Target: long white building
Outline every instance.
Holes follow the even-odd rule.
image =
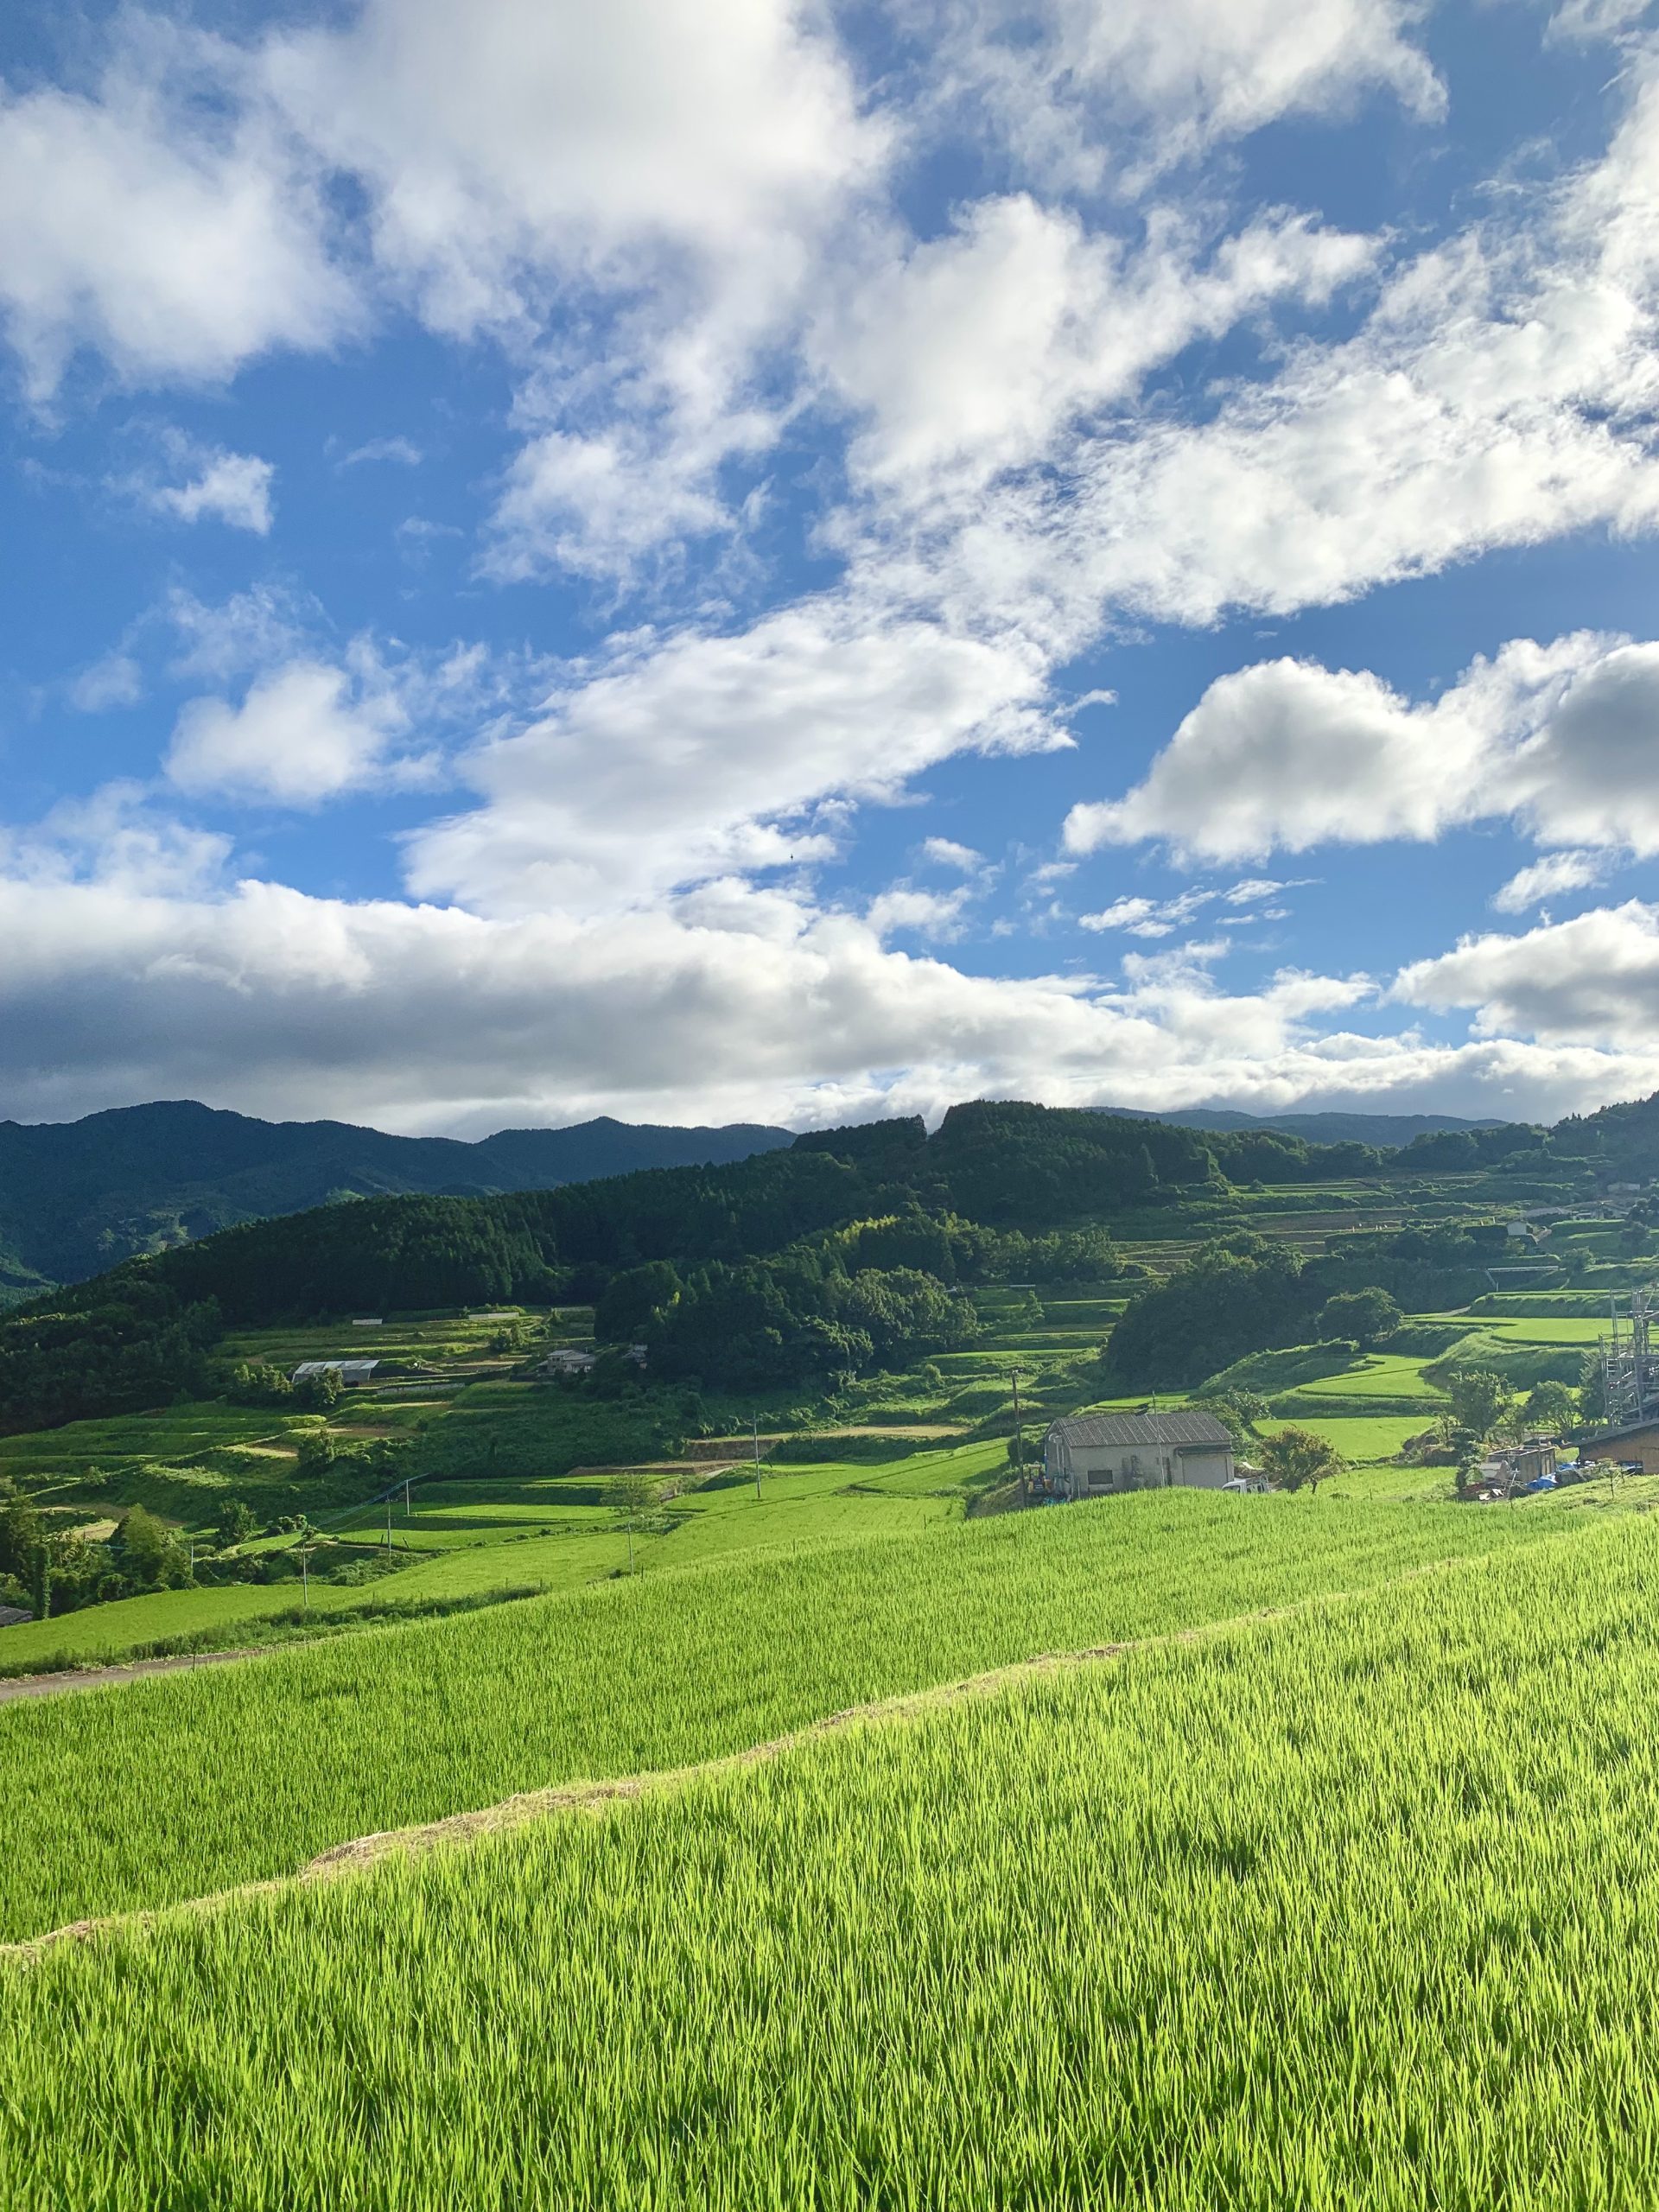
[[[1236,1473],[1230,1432],[1212,1415],[1190,1409],[1161,1414],[1085,1414],[1055,1421],[1048,1429],[1044,1446],[1044,1468],[1049,1489],[1075,1499],[1128,1491],[1169,1486],[1223,1487]]]

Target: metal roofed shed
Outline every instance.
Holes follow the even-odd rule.
[[[302,1362],[292,1372],[290,1381],[296,1383],[330,1372],[337,1374],[344,1388],[363,1387],[368,1384],[381,1363],[376,1358],[347,1358],[343,1357]]]
[[[1185,1409],[1163,1414],[1086,1414],[1052,1422],[1043,1444],[1045,1482],[1051,1493],[1077,1499],[1142,1489],[1181,1486],[1223,1490],[1236,1474],[1230,1431],[1211,1414]]]

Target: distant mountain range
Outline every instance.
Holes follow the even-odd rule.
[[[728,1164],[792,1144],[791,1131],[758,1123],[707,1128],[628,1124],[606,1116],[559,1129],[507,1129],[478,1141],[399,1136],[338,1122],[272,1122],[185,1101],[112,1109],[65,1125],[0,1122],[0,1305],[99,1273],[132,1255],[161,1250],[249,1220],[296,1213],[340,1198],[414,1193],[468,1197],[545,1189],[656,1167]],[[1356,1141],[1379,1147],[1402,1147],[1425,1135],[1491,1129],[1503,1124],[1444,1116],[1331,1112],[1259,1116],[1204,1108],[1152,1117],[1109,1108],[1106,1113],[1214,1133],[1276,1129],[1315,1145]],[[1596,1156],[1605,1172],[1659,1173],[1659,1096],[1559,1125],[1558,1150]]]
[[[760,1124],[702,1128],[627,1124],[606,1116],[563,1128],[505,1130],[476,1142],[398,1136],[336,1122],[270,1122],[188,1102],[166,1102],[102,1112],[65,1125],[0,1122],[0,1301],[98,1273],[132,1255],[164,1249],[251,1219],[296,1212],[342,1198],[416,1192],[467,1196],[554,1187],[652,1167],[727,1163],[791,1144],[791,1132]]]

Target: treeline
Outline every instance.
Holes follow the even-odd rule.
[[[220,1309],[213,1298],[191,1299],[169,1283],[130,1263],[46,1311],[31,1306],[8,1315],[0,1329],[0,1427],[11,1431],[52,1427],[76,1418],[139,1411],[207,1392],[209,1378],[208,1353],[223,1329]]]
[[[221,1325],[246,1327],[348,1313],[601,1299],[615,1276],[665,1263],[698,1299],[743,1305],[742,1338],[753,1346],[779,1339],[786,1371],[823,1372],[844,1357],[861,1362],[938,1332],[936,1317],[893,1331],[881,1311],[854,1314],[842,1289],[804,1290],[814,1275],[782,1255],[819,1255],[825,1284],[874,1274],[923,1274],[938,1283],[1102,1277],[1117,1266],[1103,1223],[1127,1211],[1226,1192],[1234,1182],[1298,1182],[1341,1175],[1381,1158],[1363,1146],[1319,1147],[1273,1129],[1210,1134],[1154,1121],[984,1101],[952,1109],[931,1137],[918,1118],[811,1134],[788,1147],[723,1166],[655,1170],[552,1190],[477,1198],[411,1196],[358,1200],[231,1229],[18,1308],[0,1325],[0,1427],[14,1429],[148,1406],[206,1388],[208,1352]],[[683,1356],[666,1334],[658,1351],[668,1372]],[[772,1267],[770,1288],[751,1273],[761,1262]],[[669,1334],[693,1328],[691,1306]]]
[[[1185,1265],[1134,1299],[1109,1340],[1107,1357],[1110,1375],[1128,1390],[1188,1388],[1251,1353],[1307,1341],[1315,1335],[1320,1315],[1332,1299],[1375,1287],[1402,1307],[1421,1311],[1464,1305],[1489,1287],[1484,1269],[1503,1244],[1503,1225],[1494,1223],[1464,1230],[1451,1227],[1341,1236],[1325,1253],[1306,1261],[1288,1244],[1244,1230],[1204,1243]]]

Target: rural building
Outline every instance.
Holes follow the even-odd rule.
[[[362,1387],[369,1383],[380,1362],[372,1358],[346,1358],[342,1357],[302,1362],[293,1370],[290,1379],[295,1384],[331,1371],[337,1373],[343,1386],[347,1388]]]
[[[1659,1418],[1605,1430],[1599,1434],[1580,1442],[1580,1462],[1598,1461],[1641,1466],[1645,1471],[1659,1472]]]
[[[28,1610],[0,1605],[0,1628],[25,1624],[34,1620],[34,1614]]]
[[[554,1349],[542,1363],[541,1372],[553,1376],[574,1376],[589,1371],[596,1364],[596,1354],[573,1345]]]
[[[1163,1486],[1223,1487],[1235,1477],[1233,1446],[1229,1432],[1212,1414],[1183,1409],[1166,1414],[1084,1414],[1058,1421],[1050,1426],[1044,1444],[1044,1478],[1049,1491],[1074,1498]]]
[[[1480,1471],[1484,1481],[1510,1490],[1522,1490],[1534,1482],[1548,1478],[1553,1479],[1557,1472],[1558,1452],[1554,1440],[1529,1439],[1523,1446],[1498,1452],[1483,1461]]]

